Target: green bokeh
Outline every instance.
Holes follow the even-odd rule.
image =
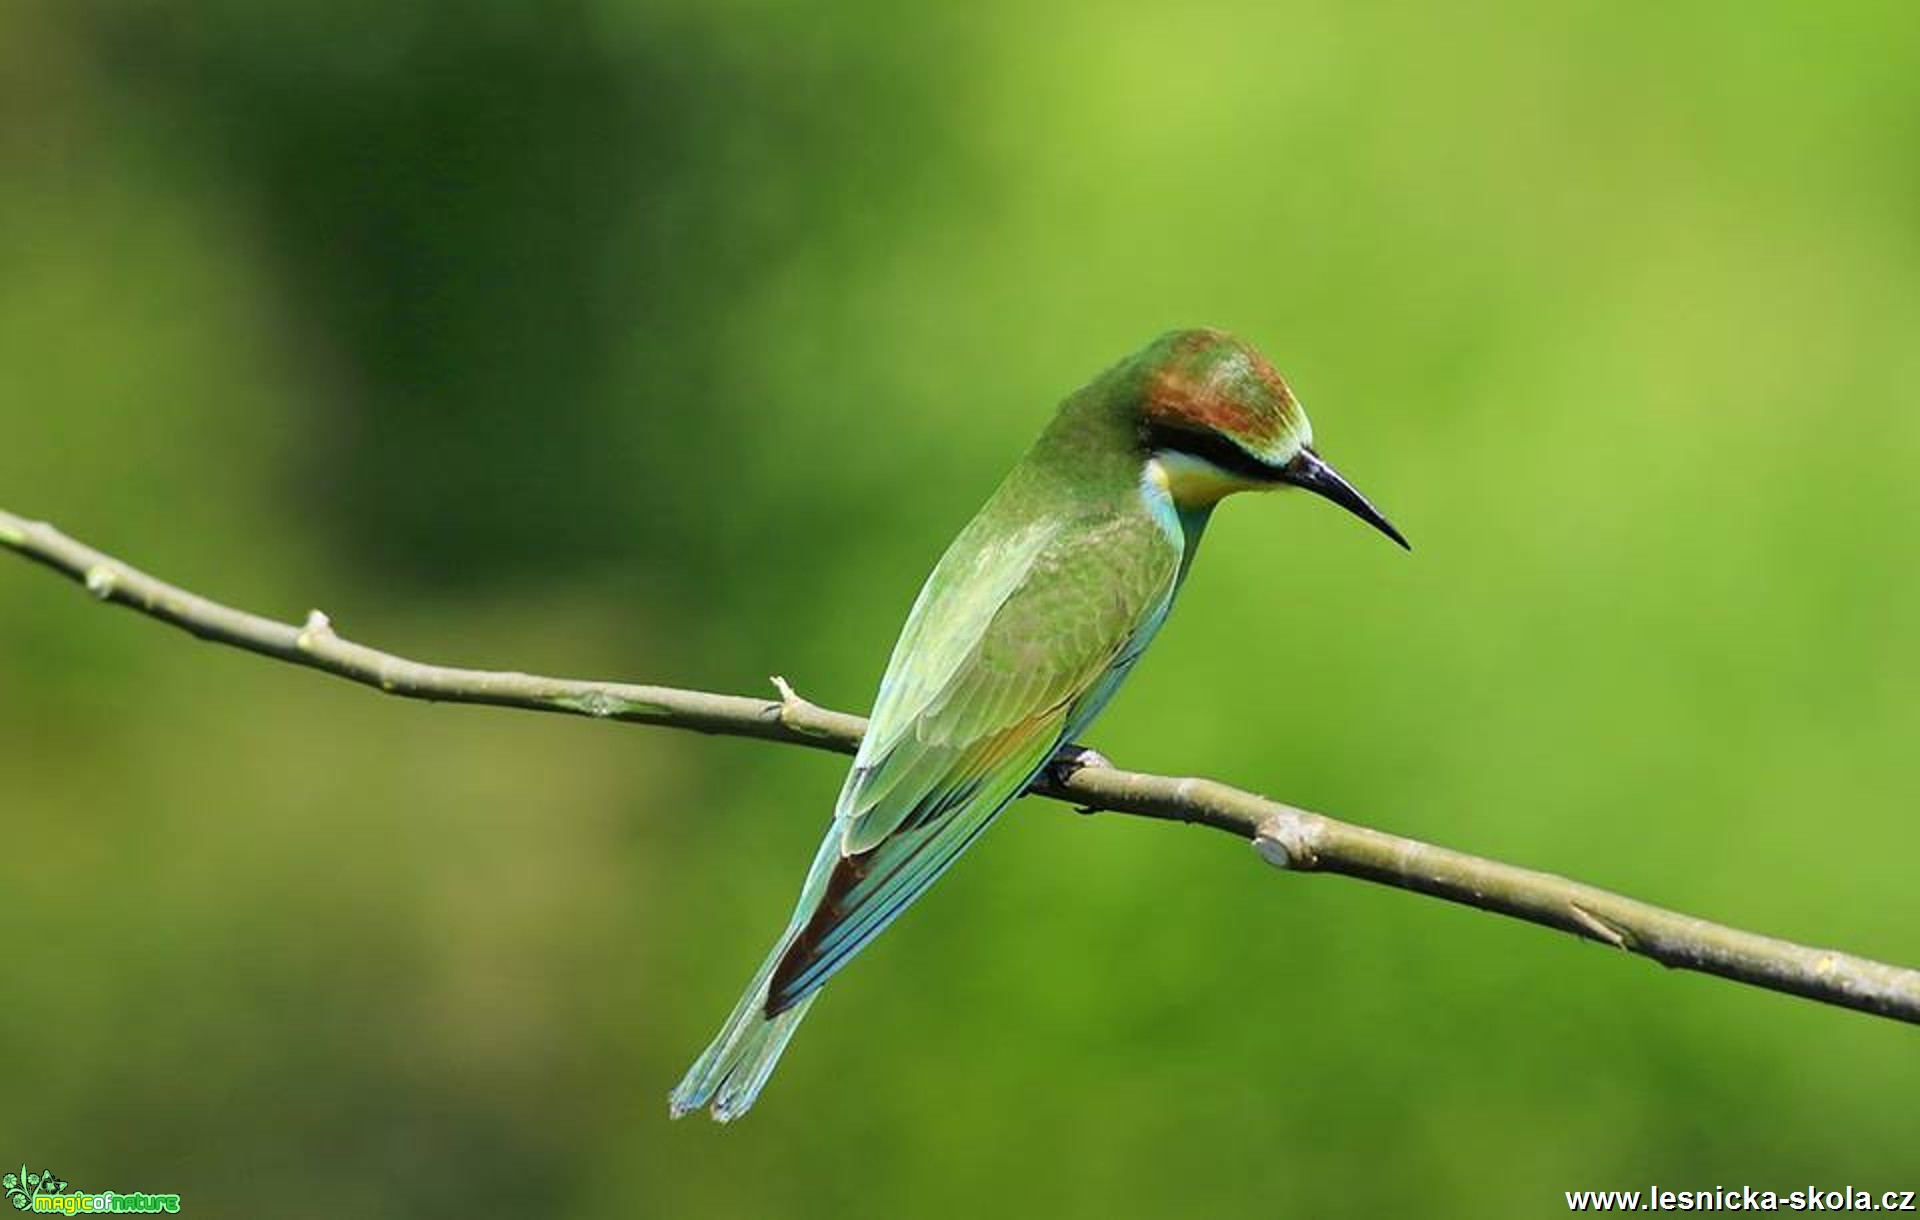
[[[1920,33],[1909,5],[1110,6],[844,6],[23,0],[0,16],[0,500],[210,595],[287,618],[320,604],[344,633],[427,658],[758,692],[779,671],[822,704],[862,707],[922,573],[1066,391],[1162,329],[1219,324],[1266,349],[1313,412],[1322,448],[1408,531],[1413,557],[1301,496],[1229,504],[1175,620],[1093,738],[1127,765],[1217,776],[1390,829],[1590,880],[1746,926],[1902,961],[1920,958],[1913,792],[1920,787],[1920,571],[1907,530],[1920,508]],[[45,1164],[80,1189],[177,1190],[195,1213],[274,1216],[1523,1215],[1558,1213],[1567,1188],[1920,1186],[1920,1051],[1909,1028],[1654,968],[1567,938],[1346,881],[1277,876],[1223,837],[1024,804],[820,1002],[758,1110],[733,1129],[665,1121],[665,1097],[782,922],[843,764],[808,752],[485,710],[416,706],[192,642],[0,561],[0,892],[7,894],[0,1163]]]

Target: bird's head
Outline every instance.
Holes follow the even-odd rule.
[[[1139,442],[1149,463],[1148,476],[1159,482],[1181,509],[1207,508],[1231,492],[1299,486],[1337,503],[1406,548],[1408,544],[1391,523],[1314,451],[1312,427],[1303,408],[1271,365],[1251,345],[1221,331],[1185,329],[1162,337],[1130,361],[1139,375],[1136,397]]]

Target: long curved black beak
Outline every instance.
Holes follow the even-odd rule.
[[[1367,499],[1309,447],[1304,448],[1277,473],[1280,481],[1308,490],[1339,505],[1371,525],[1408,551],[1411,546],[1395,527]]]

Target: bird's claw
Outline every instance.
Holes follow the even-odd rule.
[[[1065,786],[1081,770],[1093,767],[1110,768],[1114,765],[1096,750],[1072,742],[1059,749],[1047,767],[1048,778],[1054,786]]]

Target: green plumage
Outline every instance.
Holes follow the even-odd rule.
[[[1109,699],[1167,615],[1216,497],[1182,505],[1159,464],[1153,426],[1190,430],[1198,442],[1236,412],[1256,425],[1244,439],[1247,463],[1290,460],[1305,434],[1304,415],[1257,354],[1217,332],[1177,332],[1117,366],[1067,400],[1043,435],[943,555],[918,597],[891,656],[864,739],[789,924],[721,1033],[674,1092],[674,1113],[711,1104],[718,1119],[731,1118],[751,1105],[801,1015],[824,982],[926,890]]]
[[[1186,538],[1171,503],[1141,478],[1141,462],[1088,460],[1117,446],[1125,421],[1110,409],[1110,397],[1090,389],[1072,403],[949,549],[929,579],[897,644],[862,745],[835,809],[843,857],[836,880],[775,971],[769,1005],[775,1012],[805,996],[925,888],[1027,783],[1067,738],[1091,719],[1165,616],[1183,567]]]

